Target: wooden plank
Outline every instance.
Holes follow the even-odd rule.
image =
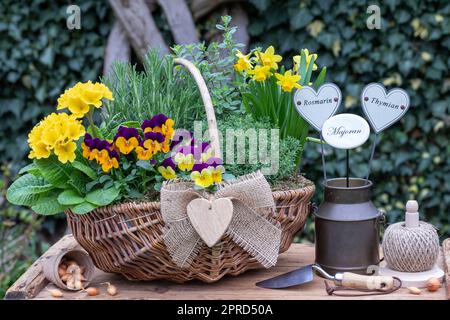
[[[450,238],[449,238],[445,240],[444,240],[442,245],[443,257],[443,262],[445,275],[445,279],[446,295],[447,299],[450,300]]]
[[[48,283],[43,273],[42,266],[42,262],[60,252],[70,250],[79,246],[72,235],[66,235],[54,245],[36,261],[33,264],[7,291],[5,297],[6,300],[21,299],[30,299],[36,296]]]
[[[314,249],[313,245],[293,244],[289,250],[281,255],[277,266],[267,270],[265,269],[249,271],[237,277],[226,277],[214,284],[205,284],[199,281],[195,281],[184,284],[176,284],[166,281],[138,282],[130,282],[119,275],[107,274],[97,269],[91,285],[101,289],[101,295],[93,297],[88,297],[85,292],[70,292],[64,291],[64,299],[106,299],[110,300],[123,299],[127,300],[144,299],[150,300],[161,299],[179,300],[184,299],[203,300],[214,299],[237,299],[256,300],[265,299],[269,300],[278,299],[290,300],[295,299],[313,300],[322,299],[334,299],[338,300],[355,299],[371,300],[376,299],[399,300],[413,299],[418,300],[424,299],[429,300],[445,299],[445,288],[433,293],[423,290],[421,295],[416,296],[408,293],[407,289],[403,288],[394,293],[387,295],[360,297],[353,298],[330,296],[326,293],[323,279],[316,276],[312,282],[301,286],[280,290],[263,289],[256,287],[255,283],[263,279],[278,275],[310,263],[314,262]],[[107,295],[104,282],[110,282],[118,288],[119,294],[113,297]],[[53,299],[47,290],[41,290],[34,299]],[[46,289],[54,288],[53,284],[47,284]]]

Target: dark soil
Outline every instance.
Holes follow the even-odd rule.
[[[312,182],[301,175],[294,175],[284,178],[284,179],[277,182],[273,185],[272,186],[272,191],[279,191],[295,189],[299,189],[308,186],[314,185]]]

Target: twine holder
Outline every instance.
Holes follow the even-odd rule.
[[[431,224],[419,221],[418,212],[418,206],[416,201],[408,201],[406,208],[407,209],[405,222],[396,223],[388,227],[385,232],[382,245],[384,255],[388,268],[403,272],[421,272],[431,270],[436,263],[439,253],[439,239],[435,227]]]

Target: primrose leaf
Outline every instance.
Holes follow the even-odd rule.
[[[103,189],[99,189],[89,192],[86,196],[86,201],[97,206],[105,206],[111,203],[119,196],[120,190],[117,188],[111,187],[113,188]]]

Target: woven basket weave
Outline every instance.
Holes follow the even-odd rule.
[[[117,204],[96,209],[85,215],[74,215],[70,210],[66,212],[68,223],[76,240],[90,254],[96,267],[106,272],[118,273],[131,280],[144,280],[165,279],[181,283],[189,280],[196,279],[209,283],[217,281],[225,275],[238,275],[248,270],[262,267],[259,262],[225,235],[214,247],[210,248],[204,245],[191,265],[187,268],[180,268],[172,260],[162,238],[162,231],[164,224],[160,210],[160,202],[142,202]],[[303,229],[307,217],[310,211],[309,202],[315,190],[314,185],[304,178],[305,188],[293,190],[272,192],[276,207],[269,218],[280,223],[282,230],[280,253],[286,251],[291,244],[296,233]],[[215,155],[220,156],[220,152],[217,127],[212,103],[206,85],[197,68],[190,62],[184,59],[175,59],[175,63],[185,66],[193,76],[199,88],[203,100],[208,121],[210,140]]]

